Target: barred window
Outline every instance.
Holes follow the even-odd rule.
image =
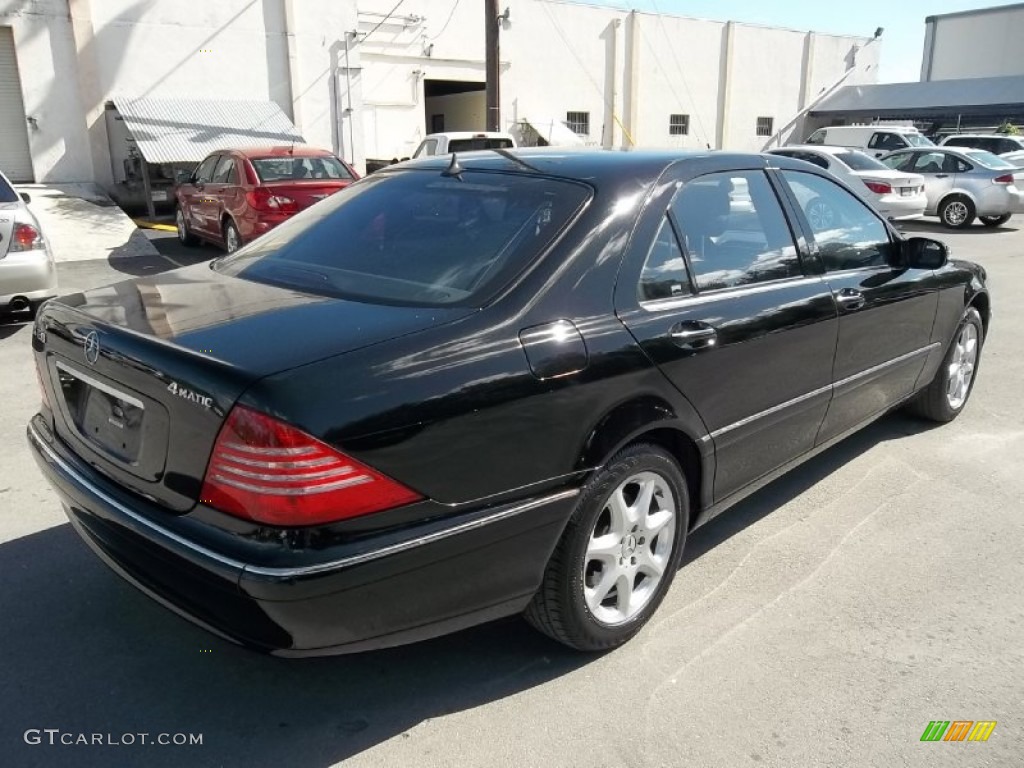
[[[688,135],[689,131],[689,115],[685,114],[671,114],[669,120],[669,135],[677,136]]]
[[[566,118],[565,122],[566,126],[572,130],[577,134],[581,136],[589,136],[589,112],[575,112],[571,111],[566,113]]]
[[[773,135],[773,117],[757,117],[756,122],[756,136],[762,136],[769,137]]]

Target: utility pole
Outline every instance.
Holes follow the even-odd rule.
[[[498,0],[484,0],[485,9],[486,79],[486,131],[497,131],[501,130],[500,111],[499,55],[499,25]]]

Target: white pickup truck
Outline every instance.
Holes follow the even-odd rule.
[[[415,151],[413,158],[425,157],[446,154],[454,152],[463,152],[490,149],[506,149],[518,146],[513,136],[507,133],[493,132],[449,132],[428,134]]]

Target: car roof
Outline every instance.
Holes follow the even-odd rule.
[[[798,144],[796,145],[788,145],[771,149],[767,151],[773,154],[777,152],[789,150],[815,152],[832,155],[856,152],[864,154],[859,148],[834,145]]]
[[[457,131],[453,132],[442,132],[432,133],[425,136],[424,140],[433,138],[446,137],[450,140],[456,140],[476,138],[505,138],[509,139],[513,138],[510,133],[500,132],[476,131]]]
[[[456,158],[460,167],[471,170],[527,172],[533,170],[549,176],[588,181],[596,184],[628,182],[645,184],[653,182],[670,166],[690,161],[708,163],[708,172],[733,168],[766,168],[771,166],[805,170],[806,163],[779,155],[728,152],[717,150],[680,150],[568,148],[564,147],[523,147],[505,150],[484,150],[413,159],[379,170],[377,174],[418,170],[444,170]]]
[[[1014,140],[1020,140],[1024,137],[1007,134],[972,134],[963,133],[959,134],[953,134],[946,136],[943,141],[955,138],[966,138],[1001,139],[1008,138]]]
[[[287,157],[334,157],[333,152],[310,145],[294,144],[296,145],[281,145],[239,148],[224,148],[218,152],[234,152],[248,158]]]

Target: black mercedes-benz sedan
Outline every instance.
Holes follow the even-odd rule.
[[[984,269],[950,258],[942,242],[901,236],[852,190],[814,166],[784,157],[713,152],[562,152],[551,149],[481,152],[400,164],[351,185],[229,257],[52,300],[38,314],[32,340],[42,393],[41,409],[28,426],[28,441],[80,537],[115,571],[164,605],[225,638],[280,655],[326,654],[399,644],[520,612],[538,629],[576,649],[601,650],[626,642],[650,618],[670,588],[689,532],[775,477],[901,404],[936,422],[956,418],[970,395],[991,313]]]

